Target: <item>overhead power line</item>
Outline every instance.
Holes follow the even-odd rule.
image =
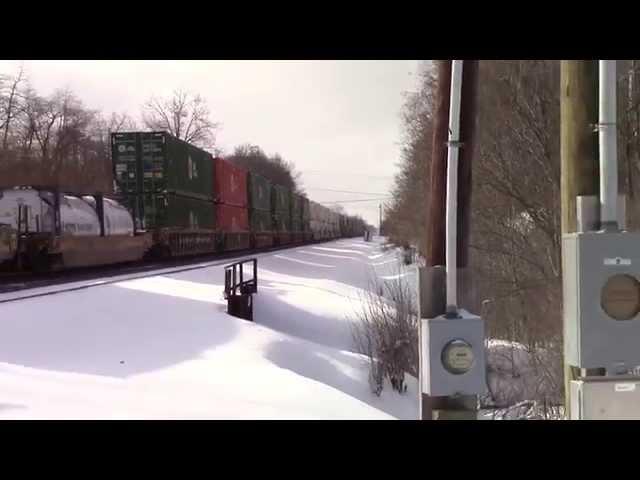
[[[364,199],[351,200],[343,201],[323,202],[319,202],[319,203],[324,204],[338,204],[345,203],[366,202],[370,202],[374,201],[379,202],[390,199],[392,197],[383,197],[385,198]]]
[[[367,175],[362,173],[352,172],[346,172],[334,170],[329,171],[321,170],[301,170],[300,173],[307,174],[316,174],[344,175],[361,177],[368,178],[387,180],[393,179],[394,177],[393,175],[385,176]]]
[[[326,191],[340,193],[356,194],[371,195],[379,195],[383,196],[388,194],[385,193],[367,192],[350,191],[342,190],[331,189],[321,188],[309,187],[305,187],[305,189],[311,190]]]

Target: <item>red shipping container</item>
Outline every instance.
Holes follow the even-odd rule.
[[[215,197],[217,203],[242,207],[248,206],[247,185],[247,170],[236,166],[220,158],[215,158],[214,163],[215,167],[214,172]]]
[[[249,232],[249,222],[248,209],[246,208],[222,204],[216,204],[216,210],[217,230],[221,232]]]

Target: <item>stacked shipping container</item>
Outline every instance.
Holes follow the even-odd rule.
[[[334,211],[329,210],[329,230],[331,238],[337,238],[340,234],[340,214]]]
[[[115,134],[116,162],[116,179],[121,181],[121,185],[129,192],[163,192],[208,201],[212,201],[212,187],[211,183],[212,165],[208,153],[163,132],[137,133]],[[126,162],[121,161],[122,142],[127,144]],[[135,162],[135,171],[131,162]],[[126,171],[128,178],[123,178]]]
[[[215,158],[213,182],[214,186],[217,228],[221,241],[224,250],[232,250],[249,248],[250,244],[247,186],[247,171],[219,158]]]
[[[252,240],[252,244],[256,247],[264,247],[273,245],[273,234],[274,228],[271,209],[272,209],[272,200],[271,183],[265,178],[255,173],[249,172],[247,176],[247,189],[249,204],[249,209],[248,213]]]
[[[291,226],[292,240],[297,243],[305,241],[305,239],[310,239],[310,227],[309,222],[310,218],[309,201],[306,197],[291,192]]]
[[[315,239],[327,239],[339,237],[341,231],[340,222],[340,214],[337,213],[322,205],[312,201],[309,202],[310,218],[310,222],[309,223],[310,229]]]
[[[302,215],[303,233],[304,241],[308,241],[312,239],[312,235],[310,225],[310,203],[309,198],[303,197],[302,204]]]
[[[189,218],[198,218],[202,212],[211,207],[213,199],[212,183],[213,167],[209,154],[164,132],[134,132],[112,134],[112,144],[116,184],[135,217],[137,228],[149,229],[174,225],[165,223],[167,218],[179,219],[179,225],[190,225]],[[197,229],[204,223],[200,222],[190,226]],[[205,224],[215,223],[212,217]]]
[[[214,167],[210,154],[165,132],[112,133],[112,154],[116,184],[125,204],[132,213],[137,229],[152,230],[157,234],[156,243],[161,244],[172,254],[193,253],[215,250],[215,230],[216,222],[213,192]],[[185,229],[191,233],[188,238],[180,235]]]
[[[291,236],[291,217],[292,199],[290,191],[285,187],[278,185],[273,185],[272,188],[273,218],[275,232],[278,243],[283,244],[290,243],[292,239]]]
[[[193,253],[202,250],[210,251],[269,246],[276,242],[282,244],[307,240],[336,238],[354,227],[343,223],[339,214],[281,186],[272,184],[264,177],[247,171],[219,158],[214,158],[207,152],[176,138],[165,132],[112,133],[112,152],[116,185],[125,205],[131,210],[137,229],[146,229],[160,235],[172,254]]]
[[[303,207],[303,197],[295,193],[291,192],[291,227],[292,241],[295,243],[299,243],[304,240],[303,235],[302,211]]]
[[[322,206],[315,202],[311,201],[309,202],[310,218],[310,228],[315,240],[319,240],[323,238],[322,224],[321,217],[322,213],[321,208]]]

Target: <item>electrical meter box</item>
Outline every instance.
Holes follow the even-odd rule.
[[[571,381],[571,420],[640,420],[640,382],[640,378],[619,378],[613,379],[605,377],[587,377],[577,381]]]
[[[606,368],[608,373],[618,373],[640,365],[640,234],[624,232],[588,232],[567,234],[563,236],[564,326],[565,357],[570,365],[581,368]]]
[[[421,319],[422,357],[422,392],[432,396],[474,395],[486,393],[486,367],[484,337],[484,324],[481,318],[462,309],[458,311],[460,318],[448,318],[441,316],[431,319]]]

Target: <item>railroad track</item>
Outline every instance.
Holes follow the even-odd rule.
[[[0,299],[0,303],[5,303],[94,287],[111,284],[123,281],[123,276],[134,275],[125,279],[130,280],[155,276],[164,270],[170,270],[165,273],[170,274],[222,265],[230,259],[246,256],[264,255],[273,252],[327,242],[318,241],[299,245],[289,245],[232,251],[220,253],[185,257],[185,258],[149,261],[142,261],[131,264],[112,265],[101,267],[88,267],[41,274],[23,273],[0,274],[0,294],[6,294],[80,282],[92,282],[88,283],[50,291],[13,296],[5,299]]]

